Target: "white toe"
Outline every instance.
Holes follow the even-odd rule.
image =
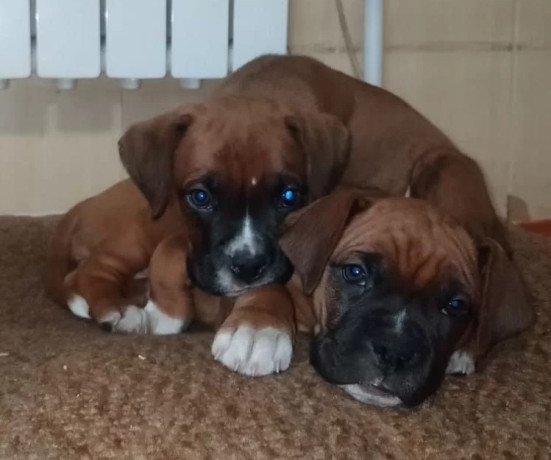
[[[126,307],[122,313],[117,310],[110,312],[101,319],[98,323],[108,324],[113,332],[128,334],[146,334],[161,335],[176,334],[180,332],[188,326],[189,321],[181,319],[172,318],[159,309],[153,301],[149,300],[147,304],[143,309],[133,305]]]
[[[122,316],[120,312],[118,311],[113,311],[108,313],[98,321],[101,324],[105,324],[110,326],[112,331],[113,330],[120,320]]]
[[[171,317],[158,308],[158,307],[154,301],[150,299],[144,308],[147,315],[148,329],[148,333],[156,335],[164,335],[177,334],[189,326],[189,320],[180,319]]]
[[[231,340],[230,347],[225,352],[222,359],[227,366],[234,371],[242,373],[242,368],[248,361],[252,351],[252,347],[254,343],[254,330],[252,329],[243,327],[238,329],[233,335]]]
[[[211,349],[211,351],[215,359],[219,360],[221,357],[230,346],[233,334],[233,332],[227,331],[219,331],[215,336]]]
[[[475,363],[473,359],[469,353],[464,351],[458,350],[453,353],[448,362],[448,365],[446,371],[447,374],[462,374],[469,375],[475,373]]]
[[[89,310],[89,306],[87,302],[84,298],[80,296],[75,294],[68,301],[68,306],[72,313],[76,316],[87,319],[90,319]]]
[[[274,359],[277,365],[276,372],[280,372],[289,368],[291,361],[293,348],[291,338],[286,334],[280,334],[278,337],[276,352],[275,351]]]
[[[257,330],[246,326],[242,326],[235,330],[222,330],[217,333],[212,346],[212,353],[217,360],[230,369],[248,376],[262,376],[283,371],[289,367],[292,355],[292,342],[290,337],[286,332],[270,327]]]
[[[147,313],[142,309],[136,306],[130,305],[125,310],[122,317],[120,319],[113,327],[113,332],[116,332],[130,334],[145,334],[147,331]]]

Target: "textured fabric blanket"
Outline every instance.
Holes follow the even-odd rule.
[[[46,244],[55,219],[2,217],[0,221],[0,459],[76,459],[103,458],[126,459],[366,458],[496,459],[551,458],[551,240],[514,229],[512,236],[518,259],[534,297],[538,315],[537,324],[530,331],[495,348],[475,377],[448,377],[436,396],[416,409],[383,409],[362,405],[319,378],[308,364],[308,338],[299,337],[291,369],[279,375],[253,379],[233,374],[214,361],[209,351],[213,333],[197,329],[175,337],[114,336],[87,322],[76,319],[69,312],[49,302],[43,295],[41,280]]]

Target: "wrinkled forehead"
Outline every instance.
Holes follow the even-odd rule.
[[[478,291],[477,257],[473,241],[462,228],[449,219],[423,204],[403,202],[407,199],[385,200],[382,205],[377,205],[355,216],[345,230],[332,258],[341,262],[347,259],[354,258],[356,254],[375,253],[381,255],[384,266],[409,285],[421,288],[452,277],[458,280],[470,291],[474,293]]]
[[[280,175],[296,176],[295,180],[301,180],[305,173],[305,159],[303,153],[286,128],[285,121],[286,112],[277,106],[266,103],[242,102],[234,104],[218,104],[201,106],[195,110],[193,122],[177,149],[174,162],[176,177],[185,180],[210,174],[225,182],[256,185],[268,181],[272,181]]]

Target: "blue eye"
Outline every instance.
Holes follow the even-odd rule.
[[[347,282],[351,284],[361,285],[364,286],[366,282],[366,274],[365,269],[360,265],[352,264],[342,266],[342,273],[343,279]]]
[[[463,312],[467,305],[467,303],[465,300],[456,297],[449,301],[446,307],[442,309],[442,313],[448,316],[454,316],[459,314]]]
[[[212,201],[211,196],[209,192],[203,189],[194,189],[188,192],[188,201],[190,204],[192,206],[199,209],[206,209],[210,207]]]
[[[298,190],[294,188],[287,188],[283,190],[280,196],[280,203],[282,207],[291,207],[296,205],[298,201],[300,194]]]
[[[463,303],[463,301],[459,299],[453,299],[453,300],[449,302],[449,307],[455,310],[456,310],[460,309]]]

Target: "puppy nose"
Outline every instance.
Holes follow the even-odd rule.
[[[232,272],[236,278],[246,283],[250,283],[258,279],[265,271],[269,263],[268,257],[263,254],[254,254],[247,252],[240,252],[230,257],[230,267]]]
[[[406,367],[413,362],[417,353],[412,347],[410,343],[400,344],[390,346],[384,343],[373,343],[373,350],[378,360],[380,365],[394,369],[394,370]]]

